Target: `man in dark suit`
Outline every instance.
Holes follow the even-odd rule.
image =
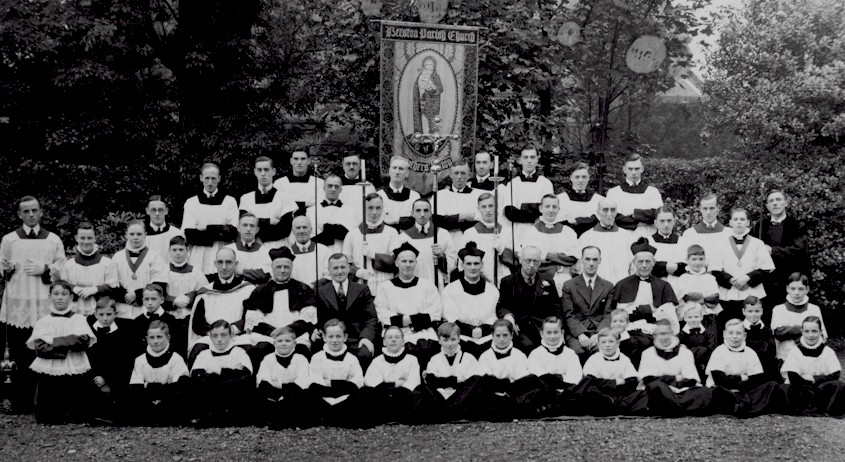
[[[538,273],[541,262],[541,253],[538,248],[531,246],[523,247],[520,257],[520,271],[502,279],[499,290],[500,296],[497,308],[497,316],[512,322],[516,330],[516,335],[514,339],[514,346],[527,354],[540,345],[540,334],[543,320],[552,315],[562,319],[561,300],[557,293],[554,281]]]
[[[349,275],[350,271],[347,257],[339,253],[329,256],[329,270],[331,277],[331,281],[320,285],[317,292],[318,325],[322,326],[327,321],[331,319],[339,319],[346,325],[348,338],[347,345],[349,352],[357,357],[363,369],[367,367],[374,357],[377,341],[380,337],[380,329],[374,304],[374,297],[367,286],[350,280]],[[322,341],[315,342],[315,347],[322,347]]]
[[[673,331],[677,334],[679,330],[679,323],[675,311],[675,307],[678,303],[674,290],[668,283],[652,275],[655,262],[654,257],[656,250],[646,238],[642,237],[631,246],[636,273],[620,280],[615,286],[610,296],[608,313],[617,307],[627,309],[630,323],[642,320],[647,324],[653,324],[659,319],[667,319],[672,325]]]
[[[811,278],[811,270],[807,239],[807,231],[805,225],[794,217],[786,214],[789,203],[788,198],[783,190],[773,189],[766,194],[766,207],[771,216],[757,221],[750,234],[760,239],[765,243],[775,265],[775,270],[769,274],[763,283],[767,295],[763,300],[765,309],[763,319],[764,323],[769,323],[773,307],[785,301],[787,284],[789,275],[794,272],[799,272]]]
[[[567,329],[567,345],[582,357],[597,351],[598,340],[596,334],[600,327],[609,327],[609,321],[608,300],[613,287],[611,283],[597,276],[597,272],[601,259],[601,250],[594,246],[588,246],[583,249],[581,258],[582,270],[581,274],[565,282],[562,289],[562,307]]]

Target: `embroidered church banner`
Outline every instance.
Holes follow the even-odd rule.
[[[381,81],[380,142],[380,166],[382,175],[387,175],[390,158],[395,155],[407,158],[412,166],[408,182],[410,187],[422,193],[430,192],[432,185],[430,166],[436,158],[442,169],[440,176],[446,175],[453,161],[463,158],[471,159],[474,152],[479,37],[478,28],[462,26],[381,21]],[[449,139],[435,145],[425,142],[441,135],[457,135],[455,139]]]

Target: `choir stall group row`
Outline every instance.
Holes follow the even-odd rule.
[[[511,249],[506,246],[508,240],[501,237],[506,228],[500,224],[494,226],[491,217],[500,218],[510,215],[519,220],[518,214],[536,213],[531,205],[517,209],[514,206],[504,206],[504,213],[496,217],[498,210],[494,207],[497,198],[483,194],[474,194],[475,189],[465,188],[469,167],[463,163],[458,163],[452,169],[452,191],[465,196],[471,196],[479,204],[476,217],[472,217],[470,213],[459,213],[455,215],[437,215],[432,226],[431,202],[415,199],[411,203],[411,216],[395,219],[399,212],[387,212],[394,209],[396,204],[388,204],[392,200],[389,193],[384,192],[389,189],[395,194],[394,179],[404,179],[407,176],[407,162],[404,159],[395,159],[391,163],[391,184],[377,194],[365,195],[364,203],[367,220],[358,227],[358,236],[340,224],[327,223],[322,226],[321,232],[312,239],[315,232],[310,227],[311,219],[307,216],[312,215],[315,222],[321,223],[317,211],[311,201],[310,207],[307,201],[297,201],[296,210],[282,214],[279,210],[283,210],[273,205],[276,218],[259,218],[249,211],[249,196],[263,194],[265,198],[254,202],[269,203],[284,202],[280,197],[290,198],[295,196],[293,184],[307,185],[309,180],[316,185],[319,180],[313,177],[305,177],[305,182],[301,176],[296,179],[297,161],[301,170],[303,162],[307,173],[307,156],[304,153],[295,153],[291,157],[293,173],[282,180],[289,180],[286,186],[283,181],[276,192],[262,190],[262,186],[269,186],[274,170],[269,159],[260,158],[256,161],[256,177],[259,179],[259,189],[246,195],[241,200],[241,212],[237,219],[237,242],[228,245],[231,251],[224,252],[224,255],[231,258],[219,258],[220,253],[216,251],[213,265],[218,273],[208,279],[202,275],[204,271],[195,271],[193,265],[186,264],[186,258],[205,266],[206,255],[216,247],[222,247],[225,241],[210,241],[231,232],[229,224],[209,224],[209,222],[196,224],[196,228],[186,227],[192,218],[191,201],[202,202],[202,194],[207,201],[217,197],[216,183],[219,181],[219,170],[215,165],[203,166],[202,178],[205,192],[188,200],[185,207],[185,218],[183,219],[184,236],[187,236],[187,241],[181,240],[181,245],[170,246],[168,241],[167,250],[161,250],[160,242],[157,245],[153,241],[162,241],[171,235],[179,235],[178,229],[167,224],[164,219],[168,211],[161,198],[155,197],[150,201],[148,212],[151,218],[147,224],[139,223],[130,225],[127,232],[127,248],[125,249],[126,255],[117,255],[111,260],[111,268],[116,270],[120,284],[115,287],[114,280],[97,282],[105,282],[104,284],[93,284],[92,281],[74,281],[74,310],[87,314],[91,312],[92,302],[108,291],[119,291],[115,298],[120,301],[117,308],[121,316],[132,317],[145,310],[141,307],[141,288],[132,289],[145,283],[156,282],[168,292],[164,304],[181,322],[190,317],[190,329],[188,329],[192,352],[209,343],[207,340],[203,341],[204,334],[215,318],[225,318],[237,324],[239,317],[249,325],[244,327],[250,338],[242,340],[256,347],[256,344],[269,344],[271,339],[267,338],[273,326],[309,321],[314,324],[313,313],[306,309],[297,309],[295,300],[291,306],[289,300],[277,304],[274,296],[273,304],[284,305],[279,314],[275,313],[275,309],[249,310],[245,302],[242,309],[220,310],[220,306],[205,306],[208,299],[213,295],[229,295],[229,291],[239,292],[241,286],[251,286],[248,282],[261,283],[270,280],[269,286],[289,276],[291,272],[298,277],[293,278],[314,282],[318,275],[328,275],[329,271],[320,269],[320,255],[333,255],[331,250],[313,241],[322,240],[328,244],[340,246],[354,261],[356,252],[354,251],[355,237],[358,237],[359,261],[364,265],[352,264],[352,274],[367,282],[367,285],[378,295],[375,300],[380,324],[399,323],[406,333],[417,337],[411,342],[415,346],[420,340],[433,342],[434,336],[429,331],[426,339],[417,334],[427,330],[426,325],[441,319],[454,320],[466,334],[463,340],[473,345],[469,350],[482,351],[490,340],[491,323],[497,317],[496,311],[503,312],[500,310],[486,308],[492,306],[501,305],[495,287],[482,279],[501,280],[505,274],[513,267],[507,259],[509,249],[512,252],[513,247],[518,247],[523,271],[510,278],[510,281],[503,281],[504,283],[511,282],[510,293],[513,300],[521,299],[517,296],[517,286],[528,282],[530,294],[530,287],[543,288],[547,295],[552,295],[556,287],[558,293],[567,291],[562,283],[578,272],[572,269],[584,266],[582,262],[577,266],[572,264],[579,259],[574,257],[577,251],[566,252],[550,252],[548,250],[516,244],[515,234],[519,234],[514,223],[509,227],[515,231],[511,233]],[[470,264],[475,268],[467,269],[463,258],[452,262],[445,251],[452,246],[450,240],[452,233],[460,233],[461,225],[446,234],[434,244],[433,233],[443,233],[445,226],[467,220],[474,224],[472,228],[466,228],[466,224],[462,225],[467,231],[463,234],[471,236],[473,229],[479,232],[479,237],[492,237],[493,258],[498,257],[498,265],[489,264],[490,253],[479,250],[475,241],[465,239],[466,245],[464,252],[472,253],[472,259],[479,257],[482,260],[482,265]],[[267,272],[268,264],[255,264],[257,260],[249,258],[266,253],[269,256],[268,248],[272,248],[270,237],[264,236],[260,230],[273,227],[277,230],[288,222],[294,231],[289,240],[283,240],[292,250],[290,257],[294,263],[286,276],[277,277],[276,267]],[[81,227],[76,236],[79,244],[76,257],[70,263],[79,263],[79,267],[86,268],[89,273],[98,273],[98,271],[91,271],[90,265],[104,268],[105,271],[99,271],[99,273],[106,273],[107,280],[110,265],[107,257],[99,256],[94,243],[95,237],[90,229]],[[540,219],[532,226],[528,226],[528,232],[546,230],[541,234],[561,234],[558,230],[568,230],[571,233],[570,227],[554,221],[560,209],[561,198],[550,195],[543,198],[538,207],[542,210]],[[599,208],[596,214],[601,222],[581,236],[589,235],[589,231],[620,233],[612,236],[616,240],[626,240],[631,237],[622,232],[624,230],[613,223],[625,223],[625,216],[622,219],[615,212],[615,203],[611,199],[599,200]],[[518,313],[517,316],[521,318],[518,322],[513,313],[504,313],[504,316],[514,324],[517,331],[522,330],[519,336],[520,346],[527,351],[539,343],[537,321],[543,319],[541,310],[531,316],[524,316],[526,313]],[[340,184],[350,179],[346,174],[342,181],[338,176],[330,176],[323,182],[324,200],[320,205],[319,216],[328,221],[336,215],[331,207],[341,208],[343,205],[338,198],[342,190],[347,189]],[[390,289],[413,289],[421,279],[426,282],[434,272],[434,268],[441,268],[439,277],[435,276],[435,281],[443,288],[442,312],[429,301],[439,299],[436,287],[434,291],[422,290],[423,297],[405,297],[410,294],[397,293],[396,304],[390,304]],[[531,173],[525,171],[534,166],[534,182],[549,181],[536,173],[537,154],[535,150],[524,150],[520,155],[520,162],[524,168],[522,174],[508,185],[512,192],[518,188],[525,189],[524,185],[516,185],[522,179],[531,179]],[[572,336],[567,341],[582,353],[596,350],[595,324],[585,329],[587,332]],[[46,233],[36,225],[28,227],[26,218],[27,210],[23,201],[21,202],[21,217],[24,219],[24,227],[6,237],[49,241],[50,239],[37,239]],[[360,353],[363,352],[362,359],[371,359],[380,338],[363,338],[353,346]],[[651,268],[664,268],[666,278],[671,278],[686,266],[683,263],[659,262]],[[390,242],[381,254],[368,248],[373,245],[373,237],[393,231],[391,238],[384,241]],[[661,309],[657,303],[658,298],[673,291],[660,289],[660,295],[654,295],[654,313],[651,317],[654,320],[665,312],[671,322],[671,312],[675,310]],[[394,216],[393,226],[410,217],[412,225],[401,233],[391,226],[383,226],[389,214]],[[161,268],[161,252],[167,252],[171,261],[169,276],[175,280],[169,281],[162,276],[167,270]],[[634,299],[621,301],[630,309],[642,291],[635,287],[634,290],[625,290],[624,286],[618,291],[619,294],[628,292],[626,296],[630,296],[633,291]],[[248,281],[233,285],[234,276],[222,277],[224,270],[221,266],[228,264],[237,274],[236,276]],[[717,229],[723,234],[728,229],[712,223],[708,224],[705,209],[706,202],[711,199],[706,197],[702,200],[702,215],[705,225]],[[625,169],[627,175],[630,171],[643,172],[641,159],[628,160]],[[579,184],[579,176],[587,172],[586,166],[576,165],[572,175],[573,187]],[[600,254],[592,260],[601,261],[602,246],[583,245],[588,255],[594,253]],[[194,290],[171,290],[180,285],[178,280],[190,280],[189,284],[194,284]],[[708,293],[704,305],[712,311],[714,295],[718,306],[718,294],[702,291]],[[410,243],[408,258],[400,258],[396,252],[403,245]],[[448,269],[458,267],[464,271],[457,274],[458,280],[447,286],[447,276],[456,276],[454,271]],[[735,236],[742,237],[747,234],[747,229],[740,229],[739,233],[734,226],[734,214],[732,213],[731,226]],[[428,306],[404,307],[411,300],[425,300]],[[211,209],[192,214],[213,221]],[[75,279],[65,269],[76,265],[65,265],[62,267],[61,278],[72,280]],[[586,278],[592,291],[592,284],[603,280],[594,273]],[[410,201],[414,192],[400,186],[397,192],[406,194]],[[310,343],[307,333],[297,337],[305,347]],[[734,284],[734,281],[727,280],[741,290],[760,284]],[[343,296],[339,285],[334,293],[336,304]],[[539,275],[532,274],[532,267],[545,266]],[[547,273],[555,279],[551,289],[549,287],[550,281],[542,276]],[[479,163],[483,163],[485,155],[476,156],[476,166],[478,171]],[[356,162],[356,156],[345,157],[344,164]],[[267,324],[263,326],[264,334],[254,331],[257,324]],[[481,273],[488,270],[483,278],[480,278],[476,267],[483,266]],[[652,242],[662,235],[662,228],[652,236]],[[305,269],[300,265],[298,274],[296,261],[306,261]],[[421,263],[430,262],[425,272],[420,270]],[[256,315],[250,318],[249,313],[262,313],[259,317],[263,319],[256,321]],[[532,327],[520,329],[520,320],[522,324],[533,324]],[[15,265],[3,263],[10,267],[13,280]],[[679,328],[676,317],[672,328],[677,332]],[[487,300],[479,308],[478,296]],[[25,264],[23,274],[32,276]],[[654,327],[648,323],[644,326],[646,332]],[[386,270],[380,279],[378,267]],[[608,227],[605,214],[612,216]],[[526,242],[540,242],[532,236]],[[739,244],[744,252],[747,247],[740,240]],[[479,224],[469,219],[481,217]],[[553,236],[553,242],[563,240],[558,238],[563,236]],[[747,226],[747,213],[740,213],[739,217],[744,216]],[[572,192],[573,197],[579,195],[577,188]],[[399,276],[394,278],[392,271],[399,271]],[[264,296],[263,302],[266,305],[270,297]],[[635,210],[634,214],[644,214],[640,209]],[[40,215],[40,209],[29,215]],[[429,249],[430,255],[419,254]],[[227,195],[219,205],[221,205],[229,199]],[[702,276],[688,270],[689,275]],[[774,196],[784,197],[783,193],[778,192]],[[456,202],[449,198],[442,203]],[[600,304],[604,304],[607,300],[601,297]],[[553,309],[545,312],[560,314]],[[276,259],[268,258],[272,266]],[[499,275],[496,266],[503,267]],[[724,277],[725,272],[713,272]],[[460,299],[462,294],[464,297],[471,297],[463,301]],[[267,202],[266,196],[272,196],[272,200]],[[208,284],[207,292],[201,286]],[[737,254],[739,260],[743,259],[741,253]],[[274,288],[263,292],[275,292]],[[604,265],[594,264],[597,269]],[[274,322],[264,323],[260,321],[269,320]],[[4,297],[4,309],[6,308],[6,297]],[[661,225],[658,212],[658,226]],[[576,219],[573,228],[581,218]],[[402,314],[404,308],[409,314]],[[406,225],[397,226],[402,230]],[[359,191],[363,196],[367,191]],[[147,318],[150,312],[143,313]],[[703,232],[701,234],[720,234]],[[211,245],[203,246],[203,243],[210,243]],[[284,228],[279,235],[285,234]],[[35,200],[35,209],[39,209]],[[438,222],[444,224],[438,228]],[[8,250],[8,241],[4,241]],[[578,278],[571,280],[578,283]],[[44,270],[41,277],[47,274]],[[37,236],[31,236],[34,231]],[[628,255],[634,255],[628,250]],[[700,272],[700,267],[694,270]],[[87,302],[87,308],[82,305]],[[721,292],[724,288],[716,289]],[[272,249],[279,250],[279,246]],[[409,253],[413,253],[413,260]],[[492,272],[489,267],[494,266]],[[597,195],[593,194],[591,200]],[[343,240],[336,238],[342,236]],[[761,274],[766,274],[764,269]]]

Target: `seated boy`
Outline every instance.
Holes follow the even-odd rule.
[[[411,395],[421,383],[420,367],[417,358],[409,354],[406,348],[402,329],[397,326],[388,326],[384,333],[382,353],[373,360],[366,372],[364,382],[366,389],[368,406],[373,417],[373,423],[383,423],[393,421],[404,421],[408,415],[410,404]]]
[[[744,302],[743,313],[744,318],[743,323],[746,333],[745,343],[750,348],[755,351],[762,365],[765,376],[769,379],[780,382],[781,378],[778,361],[776,357],[776,346],[774,337],[771,330],[761,321],[764,311],[761,300],[754,296],[748,296]]]
[[[188,322],[194,300],[198,291],[208,284],[208,280],[202,272],[188,263],[187,239],[180,235],[170,239],[169,246],[169,282],[163,308],[171,314],[175,319],[169,326],[172,332],[171,349],[183,356],[187,356],[187,347],[189,326]]]
[[[94,333],[98,340],[87,352],[92,371],[94,383],[99,390],[95,407],[100,417],[109,420],[114,417],[115,405],[122,399],[132,368],[133,355],[130,350],[132,340],[131,325],[132,321],[116,318],[117,310],[115,301],[107,296],[99,299],[93,315],[88,320]]]
[[[751,417],[782,409],[785,402],[785,394],[775,381],[766,379],[763,368],[755,352],[745,344],[746,332],[742,321],[735,319],[726,322],[724,336],[725,342],[717,347],[711,356],[706,368],[707,386],[713,388],[713,399],[716,412],[746,417]]]
[[[573,350],[567,347],[563,341],[562,320],[556,317],[549,317],[544,320],[541,332],[541,345],[531,352],[528,358],[528,372],[541,380],[542,393],[538,398],[536,403],[541,415],[558,415],[567,410],[573,397],[571,389],[580,382],[583,376],[581,364],[578,357]]]
[[[610,323],[610,328],[616,331],[619,338],[619,349],[625,356],[629,358],[636,369],[639,365],[641,356],[643,351],[652,345],[652,337],[638,329],[629,330],[629,315],[626,309],[618,308],[611,312]]]
[[[265,356],[261,362],[256,377],[258,394],[260,398],[258,411],[264,415],[266,423],[274,427],[280,427],[303,426],[309,418],[308,406],[310,402],[305,392],[310,384],[309,360],[303,355],[295,351],[297,335],[292,328],[285,326],[276,329],[271,333],[274,343],[275,351]]]
[[[717,346],[717,336],[715,330],[715,325],[711,326],[704,326],[702,322],[703,320],[703,310],[699,304],[689,302],[684,305],[682,314],[683,322],[681,330],[678,336],[680,343],[688,348],[693,354],[695,361],[696,367],[702,380],[707,376],[703,373],[712,352]]]
[[[359,390],[364,384],[363,372],[357,357],[347,351],[347,337],[345,323],[336,319],[331,319],[325,323],[323,331],[324,348],[312,356],[309,370],[311,385],[310,389],[320,398],[318,408],[323,416],[326,424],[344,426],[353,425],[352,418],[357,418],[357,399]]]
[[[132,422],[143,425],[168,424],[177,424],[184,417],[184,394],[188,382],[189,372],[183,357],[170,349],[170,330],[168,325],[161,321],[155,320],[150,323],[146,336],[147,346],[146,352],[135,359],[131,377],[129,381],[129,392],[127,402],[129,413],[128,417]]]
[[[602,328],[597,332],[599,350],[590,357],[584,365],[583,371],[584,377],[574,391],[580,398],[578,409],[573,409],[573,413],[584,413],[597,416],[618,415],[644,415],[648,410],[647,394],[641,390],[637,390],[638,380],[636,370],[628,357],[621,353],[619,349],[619,335],[616,329]]]
[[[426,422],[444,422],[469,417],[475,413],[479,404],[476,390],[479,384],[478,361],[470,354],[462,351],[460,345],[460,329],[455,323],[445,322],[438,327],[437,335],[441,350],[431,358],[422,376],[422,386],[418,387],[412,399],[413,414],[415,421]]]

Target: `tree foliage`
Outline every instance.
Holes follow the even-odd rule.
[[[841,2],[834,0],[748,0],[743,8],[728,10],[717,48],[709,58],[709,73],[706,90],[711,97],[707,132],[730,130],[740,136],[746,145],[748,153],[798,156],[809,153],[829,153],[845,146],[845,15]]]

